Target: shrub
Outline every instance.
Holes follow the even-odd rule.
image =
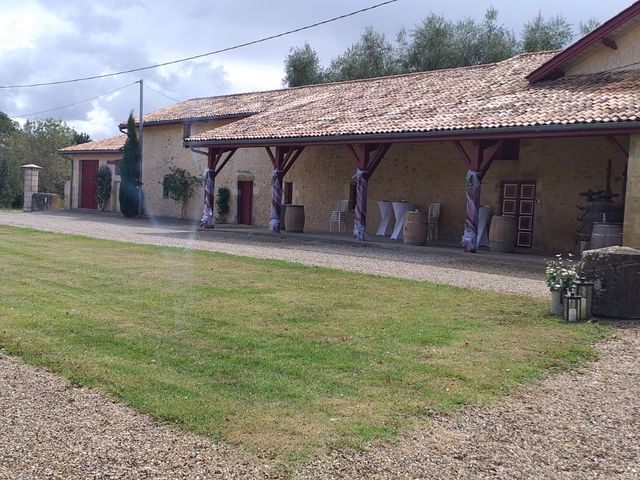
[[[229,213],[230,207],[229,203],[230,199],[230,190],[226,187],[220,187],[218,189],[216,201],[216,209],[218,216],[218,220],[220,223],[224,223],[226,219],[226,215]]]
[[[96,193],[98,208],[104,211],[111,195],[112,181],[111,169],[106,165],[101,165],[98,170],[96,176],[97,191]]]
[[[178,202],[181,202],[181,218],[184,218],[187,203],[194,193],[196,185],[198,185],[202,180],[200,177],[192,175],[182,168],[171,167],[169,173],[164,176],[161,185],[162,183],[164,193],[170,198]]]

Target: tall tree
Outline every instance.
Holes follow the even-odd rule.
[[[514,32],[500,24],[498,20],[499,11],[491,6],[486,12],[484,20],[478,27],[479,34],[477,40],[478,59],[475,63],[479,64],[492,63],[504,60],[513,56],[517,53],[518,45]]]
[[[349,47],[344,53],[332,60],[327,76],[332,81],[340,81],[385,76],[401,72],[394,48],[382,33],[377,32],[371,27],[367,27],[358,42]]]
[[[414,29],[410,32],[406,52],[404,64],[407,71],[426,71],[457,66],[455,56],[451,54],[455,49],[455,36],[454,25],[442,16],[434,14],[430,14]]]
[[[597,28],[601,25],[601,21],[596,18],[591,18],[584,22],[580,22],[578,26],[578,32],[582,37],[587,35]]]
[[[125,217],[134,217],[139,214],[140,204],[140,168],[141,158],[140,145],[137,137],[135,120],[132,112],[128,118],[127,127],[127,138],[123,150],[123,157],[120,163],[120,170],[121,182],[119,194],[120,207],[121,211]]]
[[[320,83],[324,82],[324,74],[320,64],[318,55],[306,41],[303,47],[292,47],[285,61],[285,77],[282,82],[289,87],[295,87],[305,85]]]
[[[562,15],[560,15],[546,19],[545,20],[540,11],[535,18],[525,24],[522,34],[521,42],[523,51],[527,52],[531,52],[560,49],[564,47],[572,40],[573,36],[572,27]]]

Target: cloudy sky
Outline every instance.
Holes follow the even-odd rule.
[[[381,0],[180,0],[103,0],[97,1],[65,0],[0,0],[0,86],[47,82],[120,71],[204,53],[295,28],[375,4]],[[94,139],[118,133],[117,124],[126,120],[130,111],[138,112],[138,84],[125,86],[142,78],[145,84],[144,109],[150,111],[190,98],[281,87],[284,59],[291,46],[300,46],[307,40],[317,51],[324,64],[356,41],[366,26],[372,26],[392,39],[401,27],[410,29],[431,11],[450,18],[481,17],[490,4],[499,9],[501,22],[518,33],[525,22],[541,11],[546,16],[562,14],[573,24],[595,17],[603,22],[631,4],[632,0],[541,0],[533,1],[493,0],[449,0],[445,2],[422,0],[399,0],[395,3],[350,18],[264,43],[186,63],[102,79],[47,87],[0,89],[0,110],[17,119],[53,117],[64,120],[77,129],[89,133]],[[41,112],[78,102],[75,106],[45,113]],[[87,103],[81,101],[111,92]]]

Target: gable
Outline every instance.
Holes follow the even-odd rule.
[[[601,42],[595,50],[591,54],[568,65],[565,71],[567,75],[603,72],[612,69],[640,69],[640,24],[634,28],[621,35],[612,38],[608,38],[607,42],[608,46]]]

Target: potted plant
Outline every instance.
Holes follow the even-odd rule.
[[[566,258],[561,254],[557,254],[554,259],[546,260],[546,267],[545,271],[546,277],[545,281],[551,292],[551,306],[550,310],[553,315],[562,315],[562,300],[564,295],[569,289],[572,283],[577,277],[576,263],[571,253]]]

